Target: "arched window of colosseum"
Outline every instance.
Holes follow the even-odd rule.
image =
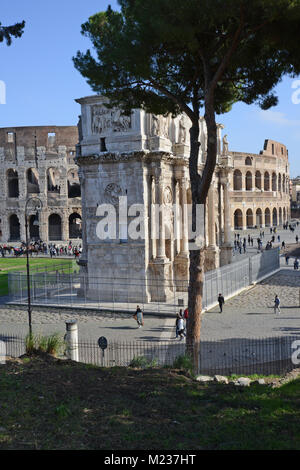
[[[261,227],[263,223],[262,216],[262,211],[261,209],[257,209],[256,212],[256,225],[257,227]]]
[[[286,223],[286,210],[287,209],[283,208],[283,223]]]
[[[27,170],[27,191],[29,194],[34,193],[38,193],[40,192],[39,185],[39,179],[38,170],[35,168],[31,168]]]
[[[30,240],[34,241],[38,241],[40,237],[39,232],[39,225],[38,223],[39,219],[38,215],[31,215],[29,218],[29,236]]]
[[[251,191],[252,189],[252,173],[248,171],[246,174],[246,191]]]
[[[78,213],[74,212],[69,217],[69,237],[70,239],[75,238],[81,238],[82,236],[82,222],[81,217]]]
[[[265,210],[265,226],[268,227],[270,226],[271,222],[270,214],[270,210],[271,209],[267,208]]]
[[[255,187],[260,190],[262,189],[262,182],[261,173],[260,171],[256,171],[255,178]]]
[[[12,241],[20,241],[20,225],[18,217],[16,214],[14,214],[9,217],[9,240]]]
[[[62,224],[61,217],[57,214],[52,214],[49,216],[48,223],[48,229],[49,241],[58,241],[62,239]]]
[[[79,179],[78,174],[78,173],[75,169],[73,170],[69,170],[68,175],[67,173],[68,193],[68,198],[73,198],[82,196],[81,195],[81,191]]]
[[[60,171],[56,168],[49,168],[47,171],[47,191],[49,192],[60,193]]]
[[[282,192],[280,191],[282,191],[281,180],[281,174],[279,174],[278,177],[278,191]]]
[[[275,207],[273,210],[273,226],[277,226],[278,223],[277,218],[277,211]]]
[[[270,177],[268,172],[265,172],[264,177],[264,189],[265,191],[269,191],[270,189]]]
[[[246,213],[246,224],[247,228],[252,228],[253,226],[253,213],[251,209],[248,209]]]
[[[282,225],[282,208],[279,208],[279,225]]]
[[[233,178],[233,182],[234,190],[242,190],[242,174],[240,170],[235,170],[234,173]]]
[[[276,173],[273,172],[272,175],[272,191],[277,191],[277,180]]]
[[[18,198],[19,196],[19,186],[18,175],[17,171],[13,170],[14,169],[9,169],[7,172],[7,179],[8,197],[11,198]]]
[[[250,166],[252,166],[252,161],[251,157],[247,156],[249,157],[246,157],[245,161],[245,165]]]
[[[285,187],[286,179],[285,174],[283,174],[282,179],[282,192],[286,192],[286,185]]]
[[[243,227],[243,215],[241,210],[239,209],[237,209],[234,213],[234,229],[242,229]]]

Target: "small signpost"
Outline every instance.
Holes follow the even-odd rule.
[[[104,361],[104,352],[107,347],[107,339],[103,336],[98,339],[98,345],[101,350],[102,348],[102,364]]]

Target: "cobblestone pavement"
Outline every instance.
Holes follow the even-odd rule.
[[[255,338],[300,334],[300,271],[296,271],[291,267],[285,267],[283,258],[280,272],[266,279],[259,284],[226,301],[222,315],[217,307],[211,309],[202,315],[202,339],[211,340],[219,340],[231,338]],[[73,319],[78,320],[80,338],[97,340],[100,336],[105,336],[110,340],[134,341],[138,339],[148,341],[169,340],[175,338],[175,318],[163,318],[145,315],[145,326],[139,330],[131,314],[98,313],[86,310],[64,310],[34,307],[32,315],[33,330],[38,333],[49,334],[55,332],[65,333],[65,321]],[[0,333],[23,334],[28,331],[28,319],[26,307],[16,307],[0,305]],[[274,315],[273,303],[276,293],[281,300],[281,315]]]

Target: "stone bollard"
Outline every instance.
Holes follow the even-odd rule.
[[[65,336],[65,340],[67,344],[66,353],[67,357],[72,360],[78,362],[79,360],[78,336],[78,327],[77,320],[69,320],[67,321],[66,322],[66,330],[67,332]]]

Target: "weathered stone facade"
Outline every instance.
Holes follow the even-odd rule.
[[[38,197],[42,202],[42,210],[38,217],[38,225],[34,224],[36,217],[35,213],[30,212],[30,203],[28,205],[29,234],[31,239],[40,239],[45,242],[67,241],[72,238],[77,238],[81,236],[81,200],[77,166],[74,160],[78,141],[78,130],[76,126],[39,126],[35,127],[0,128],[0,243],[25,241],[25,209],[26,201],[32,197]]]
[[[129,118],[122,116],[119,110],[105,108],[105,100],[97,95],[76,100],[81,106],[81,136],[77,159],[82,192],[83,236],[82,271],[86,276],[88,295],[93,298],[121,301],[165,301],[176,292],[187,289],[189,257],[189,241],[185,210],[179,213],[183,228],[180,238],[175,236],[174,214],[170,208],[175,204],[182,208],[191,201],[188,163],[189,153],[189,135],[190,121],[184,114],[175,118],[147,114],[142,110],[134,110]],[[208,198],[206,214],[206,270],[231,262],[229,188],[230,163],[225,139],[222,152],[221,131],[223,126],[218,125],[218,162]],[[119,216],[119,201],[120,197],[126,198],[128,208],[140,203],[144,208],[143,218],[144,236],[134,240],[124,235],[127,229],[117,222],[116,237],[109,236],[105,239],[100,239],[97,230],[100,221],[106,217],[103,211],[100,216],[98,209],[104,204],[111,204]],[[206,156],[206,123],[200,119],[200,140],[199,171],[203,168]],[[153,217],[153,209],[155,205],[163,208],[163,216]],[[127,222],[131,223],[136,215],[129,212]]]
[[[229,152],[233,163],[233,171],[230,177],[230,186],[231,226],[235,229],[247,229],[255,227],[267,227],[281,225],[290,219],[290,185],[288,152],[286,146],[273,140],[265,140],[264,149],[258,154],[250,154],[239,152]]]

